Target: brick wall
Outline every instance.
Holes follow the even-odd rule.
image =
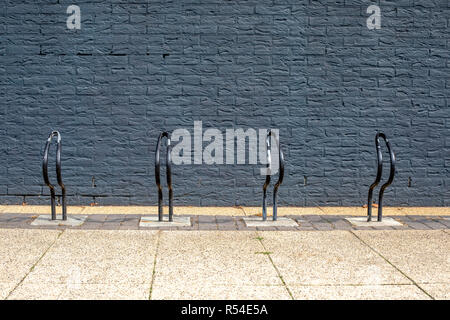
[[[361,205],[366,201],[367,191],[375,176],[374,134],[380,129],[390,138],[398,160],[396,179],[385,195],[385,205],[450,205],[450,2],[446,0],[329,0],[200,0],[145,0],[37,1],[5,0],[0,3],[0,203],[47,203],[48,189],[43,187],[40,168],[44,143],[51,129],[59,129],[63,138],[63,177],[70,195],[69,204],[88,204],[94,200],[100,204],[157,204],[154,176],[154,150],[158,133],[163,129],[192,128],[194,120],[203,120],[203,128],[279,128],[287,163],[285,179],[279,194],[280,205]],[[260,205],[263,177],[259,175],[260,165],[184,165],[174,167],[175,204],[206,205]],[[66,8],[72,4],[81,6],[82,30],[68,30]],[[366,8],[377,3],[381,9],[381,30],[368,30]]]

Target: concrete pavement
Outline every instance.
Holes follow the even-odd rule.
[[[450,273],[450,246],[448,230],[346,230],[324,231],[237,231],[87,230],[66,229],[52,230],[9,228],[0,230],[0,298],[5,299],[449,299]]]

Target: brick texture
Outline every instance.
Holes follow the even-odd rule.
[[[70,204],[156,204],[157,198],[154,177],[154,150],[158,132],[183,127],[192,130],[194,120],[203,120],[203,128],[279,128],[286,161],[285,180],[279,191],[279,205],[362,205],[366,200],[367,189],[375,177],[374,135],[379,130],[385,132],[390,139],[398,159],[396,180],[385,195],[385,205],[450,206],[450,200],[450,2],[446,0],[308,0],[149,0],[58,0],[3,0],[0,4],[0,203],[48,203],[48,191],[41,178],[41,159],[46,138],[51,130],[59,129],[63,138],[63,177],[67,186]],[[260,205],[264,177],[259,175],[260,165],[182,165],[173,168],[175,204],[208,205]],[[366,28],[367,6],[379,3],[382,18],[380,31]],[[66,8],[72,4],[81,6],[82,30],[68,30]]]

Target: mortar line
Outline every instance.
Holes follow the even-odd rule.
[[[149,292],[148,300],[151,300],[151,298],[153,287],[155,277],[156,273],[156,267],[158,252],[159,254],[160,241],[162,230],[158,230],[157,236],[157,240],[155,254],[153,265],[153,267],[151,281]]]
[[[301,284],[297,284],[294,286],[303,287],[373,287],[394,286],[415,286],[414,284],[408,283],[391,283],[371,284],[350,283],[338,284],[321,284],[307,283],[303,283]],[[440,282],[434,282],[432,283],[425,283],[428,284],[443,284]]]
[[[65,231],[67,229],[62,229],[62,230],[57,236],[55,239],[30,268],[29,270],[24,276],[17,284],[8,294],[5,298],[4,300],[8,300],[11,295],[23,282],[28,275],[33,271],[36,266],[43,258],[46,254],[53,246],[56,242],[61,236]]]
[[[320,206],[316,207],[324,214],[326,214],[325,210]]]
[[[281,273],[275,264],[272,258],[271,257],[270,253],[265,246],[262,240],[263,239],[262,234],[261,236],[259,232],[255,232],[257,233],[257,239],[260,243],[267,254],[266,254],[268,258],[278,275],[283,285],[287,291],[292,300],[296,300],[295,299],[291,291],[284,280],[281,274]]]
[[[441,221],[442,218],[437,216],[438,217],[432,217],[430,220],[437,223],[443,227],[438,229],[439,230],[443,230],[447,229],[447,225],[446,225],[443,223]]]
[[[431,295],[424,289],[414,280],[396,266],[380,253],[354,233],[352,229],[348,231],[355,236],[358,240],[364,244],[394,268],[404,276],[408,279],[419,289],[433,300],[435,300],[435,298]]]
[[[88,209],[84,206],[82,206],[82,209],[79,214],[84,214],[82,213]]]
[[[244,216],[247,216],[247,214],[244,207],[240,206],[238,208],[243,212]]]

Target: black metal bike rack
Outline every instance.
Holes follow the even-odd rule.
[[[378,210],[378,221],[381,222],[382,220],[382,202],[385,189],[393,182],[395,174],[395,156],[390,143],[385,134],[378,132],[375,137],[375,143],[377,151],[377,173],[376,178],[369,188],[368,197],[368,217],[367,221],[370,222],[372,219],[372,202],[373,190],[379,183],[381,179],[383,166],[382,157],[382,153],[380,143],[380,137],[384,139],[390,156],[390,173],[389,178],[387,182],[381,186],[379,193]]]
[[[56,221],[56,203],[55,198],[56,194],[55,191],[55,187],[50,183],[48,175],[48,156],[51,143],[53,137],[56,136],[57,138],[56,162],[56,166],[57,182],[61,188],[62,198],[62,220],[67,220],[66,197],[66,191],[65,186],[62,180],[61,169],[61,134],[57,131],[52,131],[49,136],[46,143],[44,151],[42,166],[43,177],[45,184],[49,187],[51,195],[51,219]]]
[[[170,154],[171,146],[170,148],[171,143],[170,136],[169,132],[164,131],[160,134],[158,138],[155,155],[155,177],[156,183],[158,190],[158,220],[163,222],[163,198],[162,187],[160,179],[160,152],[161,142],[162,138],[166,137],[167,139],[166,168],[166,174],[167,182],[169,193],[169,221],[172,222],[173,220],[173,194],[171,174],[171,158]]]
[[[272,131],[270,129],[266,136],[267,158],[267,168],[269,169],[271,166],[270,141],[271,137],[273,137],[278,146],[279,156],[279,175],[278,180],[274,186],[273,193],[273,221],[277,221],[277,194],[279,186],[282,184],[284,175],[284,156],[279,141],[276,136],[277,135],[272,135]],[[267,188],[270,183],[271,177],[271,172],[267,173],[265,182],[263,186],[263,196],[262,215],[263,221],[267,221],[267,209],[266,204]]]

